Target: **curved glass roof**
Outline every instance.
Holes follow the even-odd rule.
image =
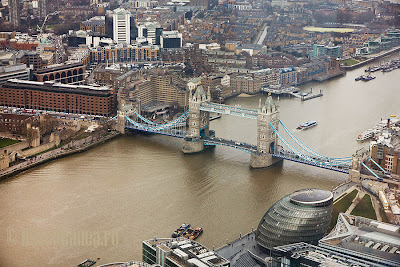
[[[293,192],[290,196],[290,199],[293,201],[303,203],[314,203],[325,202],[333,198],[333,194],[329,191],[324,190],[320,189],[304,189]]]

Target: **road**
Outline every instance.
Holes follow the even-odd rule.
[[[257,42],[257,44],[262,45],[266,37],[269,26],[266,25],[262,33]]]

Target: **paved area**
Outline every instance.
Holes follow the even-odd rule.
[[[371,194],[370,195],[371,199],[373,208],[374,208],[376,216],[378,221],[382,221],[382,218],[380,212],[380,204],[378,202],[377,198]]]
[[[332,191],[334,198],[335,201],[345,194],[347,194],[349,193],[355,188],[356,184],[357,183],[351,182],[347,182],[339,185],[335,188]]]

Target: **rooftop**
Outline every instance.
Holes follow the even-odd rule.
[[[29,81],[14,79],[10,79],[2,85],[3,88],[18,89],[27,89],[60,93],[70,93],[87,95],[98,96],[107,96],[114,93],[107,87],[103,87],[80,85],[75,85],[56,83],[49,81],[45,82]]]
[[[290,196],[290,199],[295,202],[302,203],[313,203],[324,202],[329,200],[333,198],[333,194],[329,191],[318,189],[304,189],[293,192]]]
[[[371,255],[371,257],[380,258],[380,261],[396,262],[395,266],[400,264],[400,227],[370,219],[343,213],[340,212],[337,223],[333,231],[328,235],[320,240],[320,245],[327,246],[333,246],[341,250],[350,250]]]
[[[196,266],[200,267],[215,266],[228,266],[229,261],[219,255],[213,251],[202,245],[192,240],[180,237],[181,238],[175,238],[155,239],[143,241],[144,244],[155,249],[155,247],[160,248],[156,251],[162,251],[166,252],[165,256],[170,260],[179,264],[179,266]]]

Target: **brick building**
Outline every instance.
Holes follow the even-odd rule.
[[[90,51],[87,58],[87,62],[92,62],[102,63],[109,62],[138,61],[146,61],[159,60],[160,54],[158,46],[148,45],[150,46],[137,46],[125,45],[119,44],[119,45],[104,47],[99,47]]]
[[[379,136],[378,140],[371,142],[371,146],[370,155],[372,159],[388,172],[396,174],[400,174],[400,150],[399,137],[388,132],[384,132],[381,136]]]
[[[41,69],[43,66],[43,61],[38,52],[34,51],[25,50],[21,50],[17,52],[15,56],[15,62],[16,64],[21,63],[26,64],[27,67],[31,67],[34,70]]]
[[[98,87],[78,85],[68,85],[58,84],[51,82],[46,82],[26,81],[13,79],[8,81],[1,86],[0,91],[0,105],[31,109],[48,110],[60,112],[109,116],[114,116],[116,113],[116,99],[113,91],[105,87]]]
[[[129,84],[129,97],[133,100],[140,103],[140,105],[147,105],[153,102],[163,103],[170,106],[174,106],[177,108],[181,108],[187,105],[188,96],[184,81],[175,75],[165,74],[163,75],[153,75],[144,80],[137,80]]]
[[[255,78],[251,76],[241,75],[234,77],[231,78],[230,81],[231,88],[233,93],[241,93],[239,92],[248,93],[256,93],[260,92],[261,88],[261,79]]]
[[[65,65],[51,67],[37,70],[34,73],[35,80],[40,82],[53,81],[62,83],[67,84],[74,84],[81,83],[85,78],[86,66],[80,63],[73,64],[63,64]]]
[[[80,23],[80,30],[86,31],[90,31],[104,35],[105,35],[105,17],[103,16],[96,16],[98,17],[94,17],[86,21]]]
[[[98,84],[103,85],[113,85],[117,77],[121,76],[123,73],[123,72],[117,69],[110,69],[102,68],[100,69],[95,69],[93,72],[94,81]]]

